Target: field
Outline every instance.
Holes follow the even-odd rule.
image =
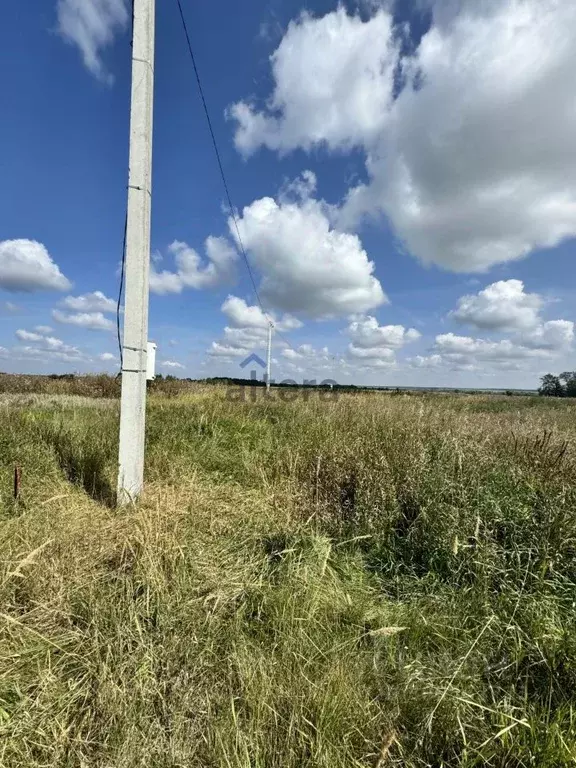
[[[118,399],[71,396],[64,382],[49,394],[0,394],[0,766],[8,768],[292,768],[532,766],[549,768],[576,764],[576,411],[569,401],[540,398],[377,393],[299,396],[293,401],[231,400],[225,387],[191,386],[184,392],[160,389],[149,397],[145,496],[136,507],[114,509]],[[20,497],[13,497],[14,465],[21,468]]]

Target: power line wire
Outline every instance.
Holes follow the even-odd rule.
[[[120,362],[120,372],[122,372],[123,366],[123,351],[121,339],[121,325],[120,321],[121,307],[121,303],[124,284],[126,255],[127,239],[128,211],[126,207],[126,214],[125,219],[123,240],[122,255],[120,278],[118,297],[116,311],[116,316],[117,334]]]
[[[121,325],[120,321],[121,309],[121,304],[124,285],[126,257],[127,241],[128,215],[128,200],[126,206],[121,265],[119,288],[116,311],[116,317],[117,335],[120,364],[120,374],[122,373],[123,367],[123,350],[121,336]],[[134,0],[131,1],[131,20],[130,47],[132,51],[133,45],[134,23]]]
[[[236,216],[223,167],[220,154],[213,127],[204,92],[190,38],[187,25],[180,0],[176,0],[185,35],[202,103],[223,184],[228,204],[234,224],[240,250],[245,262],[252,284],[256,298],[263,312],[267,315],[261,302],[247,254],[242,241]]]
[[[284,335],[277,327],[275,324],[274,329],[275,333],[295,352],[298,353],[298,350],[294,348],[294,347],[290,342]]]
[[[188,49],[192,63],[204,111],[216,157],[228,204],[233,222],[240,251],[245,263],[256,298],[261,310],[268,321],[273,323],[276,333],[293,349],[292,345],[280,332],[264,307],[259,295],[253,273],[240,233],[238,221],[232,201],[218,146],[205,96],[203,87],[192,46],[188,29],[182,6],[181,0],[176,0],[187,43]]]

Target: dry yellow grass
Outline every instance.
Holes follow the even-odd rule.
[[[90,407],[82,399],[10,401],[0,408],[0,766],[107,768],[217,766],[229,768],[388,766],[563,766],[576,761],[574,706],[576,683],[576,503],[576,417],[569,403],[525,398],[366,394],[340,397],[336,400],[230,402],[223,388],[193,387],[183,396],[152,396],[148,417],[147,490],[139,506],[117,511],[112,504],[116,457],[117,402]],[[22,493],[17,503],[11,497],[14,463],[22,467]]]

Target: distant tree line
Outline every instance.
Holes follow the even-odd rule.
[[[554,397],[576,397],[576,372],[564,372],[557,376],[552,374],[547,374],[541,378],[541,385],[538,391],[541,396]]]

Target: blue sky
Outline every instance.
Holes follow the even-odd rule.
[[[576,10],[570,0],[419,1],[398,3],[264,2],[211,4],[182,0],[242,235],[265,308],[281,330],[274,347],[275,378],[312,378],[387,385],[536,386],[541,373],[574,368],[574,239],[576,235],[576,118],[572,80],[576,65]],[[31,0],[1,9],[0,54],[3,118],[0,122],[0,370],[23,372],[118,370],[114,312],[126,201],[130,72],[130,24],[125,0]],[[157,342],[160,371],[184,376],[237,375],[244,354],[261,350],[266,326],[239,253],[174,0],[157,3],[150,338]]]

